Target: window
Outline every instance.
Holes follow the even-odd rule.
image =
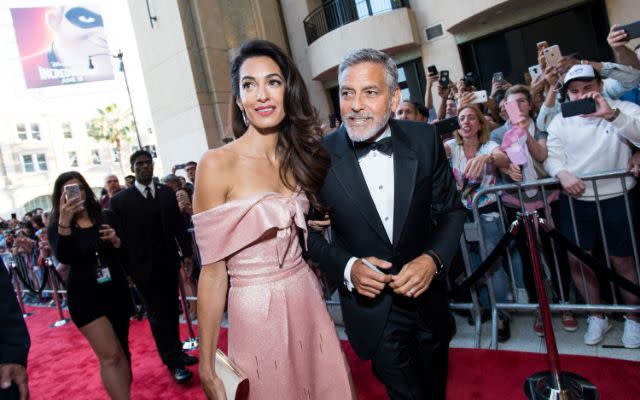
[[[39,124],[35,123],[31,123],[33,124],[30,124],[31,129],[31,133],[32,139],[37,140],[41,140],[41,137]]]
[[[37,159],[38,167],[40,171],[47,171],[48,169],[45,153],[38,153],[37,155]]]
[[[17,124],[16,129],[18,134],[18,138],[21,140],[27,140],[27,138],[28,138],[25,124]]]
[[[91,151],[91,156],[92,164],[95,165],[100,165],[101,163],[101,159],[100,154],[98,149],[95,149]]]
[[[39,153],[35,154],[23,154],[22,159],[23,169],[24,173],[29,173],[41,171],[47,171],[48,167],[45,153]]]
[[[143,149],[149,152],[152,156],[152,158],[157,158],[157,154],[156,147],[155,145],[145,145],[147,146],[143,146]]]
[[[33,155],[29,154],[26,154],[22,156],[23,166],[23,171],[26,173],[35,172],[35,168],[33,159]]]
[[[72,167],[78,167],[78,161],[77,152],[75,151],[70,151],[72,152],[68,152],[68,158],[69,166]]]
[[[64,122],[62,125],[63,137],[69,139],[71,139],[72,138],[72,134],[71,125],[69,122]]]
[[[120,153],[117,147],[113,147],[111,150],[112,156],[113,161],[116,162],[120,162]]]

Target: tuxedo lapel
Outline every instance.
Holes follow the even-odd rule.
[[[364,219],[371,227],[387,244],[391,244],[373,201],[349,139],[348,138],[344,127],[342,127],[337,142],[335,157],[332,161],[331,171],[349,198],[353,201],[356,210],[361,213]]]
[[[393,245],[395,246],[399,241],[409,210],[413,196],[418,164],[417,155],[411,148],[403,132],[393,120],[390,120],[391,132],[393,139],[394,177],[394,204],[393,237]]]

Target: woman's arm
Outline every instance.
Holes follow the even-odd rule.
[[[202,386],[208,399],[225,400],[224,385],[215,372],[215,356],[220,328],[223,314],[228,283],[226,266],[224,261],[219,261],[203,265],[199,278],[197,307],[198,311],[200,344],[200,356],[199,371]],[[230,162],[227,152],[218,150],[209,150],[201,159],[196,174],[196,180],[193,207],[194,215],[222,204],[226,201],[231,179]]]
[[[546,144],[546,139],[541,139],[537,140],[529,134],[527,134],[527,138],[526,143],[529,151],[534,160],[541,162],[545,161],[548,155]]]

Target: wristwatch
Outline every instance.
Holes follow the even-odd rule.
[[[617,108],[613,108],[613,113],[611,117],[605,119],[607,120],[605,121],[612,122],[618,117],[620,113],[620,109]]]
[[[424,253],[430,256],[434,261],[436,265],[436,272],[434,276],[438,276],[445,268],[445,267],[441,259],[434,251],[430,250],[425,250]]]

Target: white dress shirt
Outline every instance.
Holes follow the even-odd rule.
[[[394,185],[394,164],[393,155],[389,156],[376,150],[372,150],[358,160],[363,175],[370,194],[386,232],[391,242],[393,242]],[[351,280],[351,270],[355,262],[359,258],[353,257],[347,263],[344,272],[344,276],[345,284],[350,291],[354,288]],[[391,136],[390,126],[387,126],[386,130],[376,141],[386,138]]]
[[[146,188],[149,187],[151,192],[152,197],[155,199],[155,186],[153,182],[153,181],[147,186],[144,185],[140,183],[136,180],[134,183],[134,185],[138,191],[142,194],[142,195],[145,199],[147,195],[146,192]]]

